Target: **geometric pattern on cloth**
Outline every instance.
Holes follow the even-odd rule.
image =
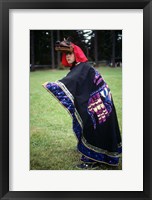
[[[112,101],[110,89],[108,88],[107,84],[105,84],[96,91],[91,94],[88,103],[88,113],[91,117],[94,127],[94,129],[96,129],[96,125],[97,123],[101,124],[105,122],[110,115],[110,114],[112,110]],[[97,119],[96,121],[95,117],[96,115]]]

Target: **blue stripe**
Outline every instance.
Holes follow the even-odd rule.
[[[78,150],[84,155],[90,158],[91,159],[95,160],[102,163],[106,163],[110,165],[118,165],[119,163],[119,158],[117,155],[116,157],[101,153],[96,152],[88,148],[81,142],[79,142],[78,145]]]

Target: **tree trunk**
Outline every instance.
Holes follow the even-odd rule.
[[[51,57],[52,65],[52,69],[56,68],[55,67],[55,64],[54,59],[55,61],[54,56],[54,37],[53,30],[51,30]]]
[[[30,67],[31,71],[34,71],[35,67],[35,56],[34,43],[34,31],[31,30],[31,66]]]
[[[115,31],[112,31],[112,66],[115,67],[115,42],[116,44],[115,37]]]
[[[61,54],[58,50],[57,55],[57,67],[59,68],[60,67],[61,59]],[[57,30],[57,40],[60,41],[60,32],[61,31]]]
[[[98,50],[97,39],[98,41],[97,35],[97,31],[94,31],[95,35],[94,40],[94,52],[95,62],[95,66],[98,66]]]

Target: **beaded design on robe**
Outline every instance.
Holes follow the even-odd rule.
[[[97,85],[99,85],[103,80],[102,76],[101,76],[97,70],[95,70],[94,84]]]
[[[96,71],[94,81],[95,84],[97,85],[103,81],[104,84],[95,92],[91,94],[88,103],[88,112],[92,119],[93,125],[94,125],[94,129],[96,129],[96,123],[101,124],[105,122],[109,116],[112,110],[112,101],[111,94],[110,90],[108,86],[104,81],[100,74]]]

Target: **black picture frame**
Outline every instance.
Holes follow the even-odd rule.
[[[152,96],[152,83],[151,79],[152,65],[152,17],[152,1],[150,0],[89,0],[72,0],[74,1],[66,0],[63,1],[59,0],[0,0],[0,45],[0,68],[1,83],[0,96],[1,94],[0,103],[0,108],[1,112],[0,119],[0,188],[0,198],[3,199],[61,199],[97,199],[97,198],[110,200],[114,199],[140,199],[145,200],[152,199],[152,175],[151,170],[152,164],[151,131],[152,131],[151,124],[151,113],[152,108],[151,104]],[[143,77],[144,81],[143,86],[144,91],[143,100],[144,104],[143,105],[144,109],[143,116],[143,133],[144,139],[143,138],[144,153],[144,164],[143,191],[115,191],[117,192],[110,191],[106,192],[102,191],[94,192],[96,191],[84,191],[80,192],[72,191],[49,191],[45,192],[41,191],[36,192],[34,191],[9,191],[9,9],[143,9],[143,50],[144,54],[143,71]]]

